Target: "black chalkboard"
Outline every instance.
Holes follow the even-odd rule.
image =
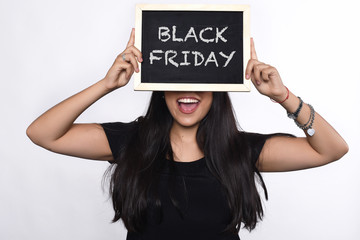
[[[244,72],[247,61],[243,53],[249,49],[244,49],[244,11],[218,10],[214,6],[208,10],[201,10],[197,8],[193,10],[171,9],[151,9],[141,9],[141,32],[137,29],[136,35],[141,34],[141,43],[140,47],[144,60],[141,65],[141,70],[135,85],[135,90],[161,90],[236,91],[244,91],[244,80]]]

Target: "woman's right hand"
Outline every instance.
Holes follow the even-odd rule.
[[[109,90],[114,90],[121,87],[125,86],[129,81],[131,77],[134,72],[139,72],[139,67],[138,63],[143,61],[142,57],[142,53],[134,46],[135,38],[135,30],[133,27],[126,49],[122,53],[118,55],[113,64],[104,78],[106,86]]]

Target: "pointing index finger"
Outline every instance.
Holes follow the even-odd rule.
[[[135,30],[133,27],[132,29],[129,41],[128,42],[127,47],[129,47],[133,45],[134,45],[135,41]]]
[[[258,60],[254,44],[254,41],[252,37],[250,42],[251,54],[251,59],[253,59]]]

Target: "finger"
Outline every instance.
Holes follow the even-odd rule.
[[[251,54],[251,59],[253,59],[258,60],[254,44],[254,41],[252,37],[250,42]]]
[[[264,80],[265,81],[270,81],[271,74],[272,75],[273,75],[275,71],[275,68],[271,66],[268,66],[268,67],[262,70],[262,77]]]
[[[246,79],[250,79],[251,75],[253,71],[254,66],[257,64],[259,64],[259,61],[258,61],[254,59],[250,59],[248,62],[246,69],[245,74]]]
[[[253,73],[254,79],[251,79],[258,85],[259,85],[265,80],[262,77],[262,70],[268,67],[266,64],[260,63],[258,64],[256,64],[253,69]]]
[[[111,68],[112,69],[113,69],[117,71],[121,71],[126,68],[132,66],[131,64],[127,62],[122,60],[122,56],[120,54],[115,60]]]
[[[125,76],[128,81],[129,81],[134,71],[134,68],[130,67],[129,67],[127,68],[126,69],[126,75]]]
[[[120,72],[125,70],[126,72],[128,68],[129,69],[133,68],[131,64],[127,62],[122,62],[120,63],[119,64],[115,66],[117,70],[118,71]]]
[[[134,55],[135,54],[129,53],[125,55],[126,60],[124,60],[128,62],[132,65],[136,72],[139,72],[139,68],[138,63]]]
[[[127,62],[122,61],[122,62],[119,63],[115,66],[117,71],[119,72],[118,77],[120,81],[122,75],[125,74],[126,81],[130,79],[133,72],[133,68],[131,64]]]
[[[132,28],[131,35],[130,33],[130,38],[127,45],[127,48],[134,45],[135,41],[135,28]]]
[[[137,60],[140,62],[142,62],[143,61],[142,56],[142,55],[141,51],[134,46],[129,46],[131,47],[127,48],[125,52],[127,53],[131,53],[136,56]]]

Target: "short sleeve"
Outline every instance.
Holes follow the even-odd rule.
[[[294,137],[296,137],[290,134],[280,133],[267,134],[251,133],[247,133],[243,132],[244,135],[247,140],[247,142],[249,145],[251,149],[251,159],[256,163],[259,157],[265,143],[269,138],[276,136]]]
[[[250,133],[243,133],[246,140],[250,147],[251,151],[251,158],[254,162],[255,164],[258,159],[265,143],[267,139],[275,135],[273,134],[268,134]]]
[[[128,123],[116,122],[111,122],[109,123],[104,123],[100,124],[103,128],[108,140],[110,148],[112,152],[113,158],[116,160],[119,155],[120,151],[125,147],[130,137],[134,132],[135,122]]]

